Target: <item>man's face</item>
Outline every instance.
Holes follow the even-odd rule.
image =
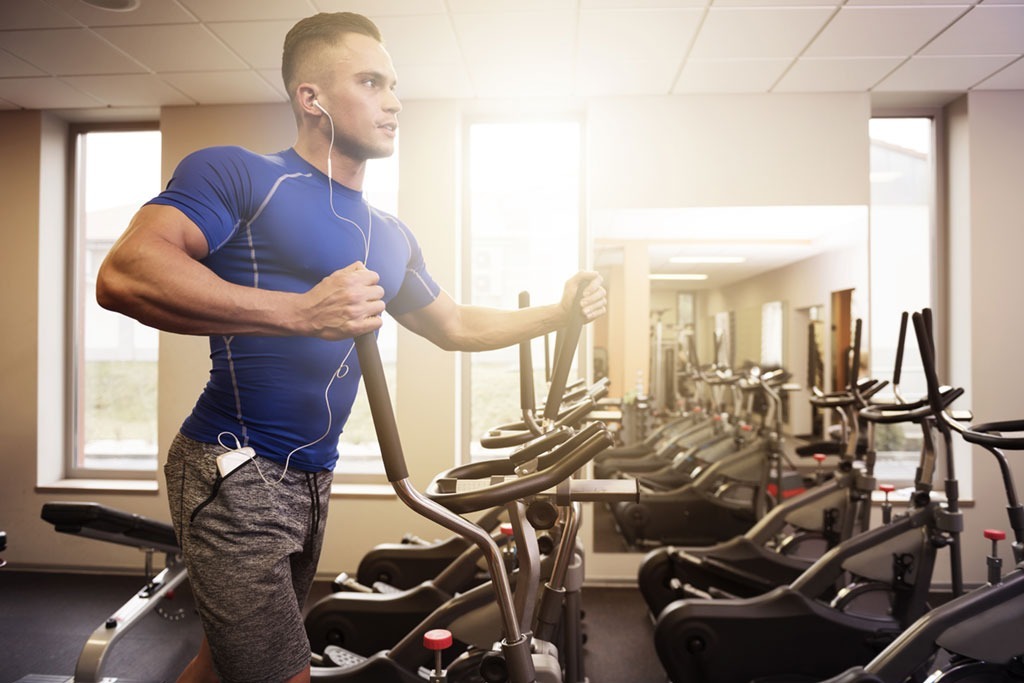
[[[372,38],[361,34],[351,33],[328,55],[328,71],[324,79],[328,84],[322,91],[320,102],[330,114],[335,128],[335,146],[339,152],[357,161],[390,156],[393,152],[398,123],[396,117],[402,107],[394,91],[397,77],[389,55],[381,44]]]

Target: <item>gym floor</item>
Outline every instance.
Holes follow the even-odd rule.
[[[0,571],[0,683],[65,683],[72,676],[77,658],[90,633],[144,584],[139,576],[111,576],[13,571],[9,568]],[[590,683],[663,683],[667,680],[653,648],[652,627],[637,589],[588,587],[583,591],[584,627],[587,638],[585,667]],[[173,681],[197,649],[201,636],[201,628],[192,606],[187,580],[158,613],[149,613],[111,648],[102,672],[119,683]],[[312,600],[328,589],[328,584],[316,584]]]

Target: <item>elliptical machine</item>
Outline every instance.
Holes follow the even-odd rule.
[[[534,639],[529,629],[536,597],[536,583],[520,574],[514,595],[500,552],[490,535],[458,514],[508,504],[514,527],[528,528],[525,500],[572,503],[581,501],[636,496],[636,488],[626,481],[588,482],[572,479],[573,474],[613,441],[602,425],[594,423],[566,442],[583,441],[550,464],[539,462],[538,458],[485,461],[455,468],[435,479],[426,495],[415,490],[410,483],[376,345],[371,334],[355,340],[387,475],[400,499],[414,510],[453,531],[470,537],[483,553],[492,577],[492,589],[496,595],[502,635],[498,648],[472,661],[500,680],[512,683],[561,682],[556,656]],[[313,667],[313,679],[339,681],[411,681],[408,670],[389,665],[390,654],[381,653],[350,666],[344,665],[337,668]],[[522,542],[519,552],[530,558],[526,565],[533,566],[536,559],[530,533],[517,533],[517,543]],[[411,641],[419,636],[420,626],[402,642]],[[436,671],[432,680],[447,680],[442,672]],[[511,478],[500,475],[511,471]]]
[[[861,323],[856,323],[851,384],[844,394],[821,395],[823,406],[843,414],[844,435],[839,442],[847,445],[837,468],[827,479],[774,507],[746,533],[709,547],[684,547],[668,546],[650,551],[640,564],[637,583],[654,618],[672,601],[684,598],[744,598],[762,594],[778,586],[792,583],[823,553],[869,527],[871,493],[875,490],[873,434],[869,424],[868,446],[862,467],[857,466],[855,448],[856,436],[846,437],[846,427],[857,424],[855,414],[851,420],[844,411],[868,407],[869,396],[879,391],[884,383],[872,382],[863,392],[857,382]],[[894,393],[903,405],[898,389],[900,378],[907,320],[905,313],[902,318],[893,379]]]
[[[804,488],[803,478],[791,468],[785,467],[781,428],[781,392],[789,388],[786,384],[773,385],[778,376],[767,375],[754,380],[767,401],[768,411],[761,429],[738,449],[710,463],[697,465],[692,472],[692,480],[680,486],[664,490],[643,485],[640,503],[617,504],[611,508],[617,527],[629,548],[640,548],[668,544],[698,546],[707,546],[746,532],[779,500],[789,497]]]
[[[928,447],[924,448],[910,509],[887,525],[865,531],[833,548],[790,584],[749,599],[681,600],[667,605],[658,616],[655,627],[655,645],[663,665],[673,681],[729,683],[776,677],[780,680],[818,680],[870,660],[926,611],[932,572],[938,549],[948,547],[954,595],[963,592],[958,537],[962,527],[951,454],[947,452],[947,480],[944,505],[930,499],[935,453]],[[902,419],[929,424],[931,406],[902,412]],[[952,388],[935,400],[944,408],[963,392]],[[871,606],[878,597],[884,598],[883,610]],[[847,575],[856,580],[837,592]]]
[[[1024,681],[1024,643],[1020,636],[1020,616],[1024,611],[1024,506],[1020,502],[1004,450],[1024,451],[1024,420],[1019,419],[966,426],[962,420],[948,411],[943,404],[935,366],[934,341],[930,310],[914,313],[914,325],[922,352],[930,402],[937,428],[948,448],[953,431],[966,441],[982,448],[996,459],[1007,501],[1008,521],[1013,533],[1012,556],[1016,566],[1001,577],[1001,560],[995,553],[997,542],[1005,538],[1005,533],[991,529],[983,531],[986,539],[992,541],[993,553],[987,559],[988,575],[986,584],[937,607],[918,620],[867,665],[850,669],[830,679],[826,683],[915,683],[925,679],[930,683],[1008,683]]]

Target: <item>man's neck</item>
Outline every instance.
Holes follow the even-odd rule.
[[[336,182],[354,190],[361,191],[364,178],[366,165],[365,161],[358,162],[342,154],[335,147],[331,154],[331,167],[328,169],[328,151],[330,147],[329,142],[323,142],[319,140],[311,140],[307,137],[300,136],[294,146],[296,153],[306,161]]]

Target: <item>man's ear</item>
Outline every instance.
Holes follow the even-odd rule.
[[[318,94],[318,88],[312,84],[302,83],[297,88],[297,100],[304,111],[309,114],[318,115],[322,114],[322,109],[317,106]]]

